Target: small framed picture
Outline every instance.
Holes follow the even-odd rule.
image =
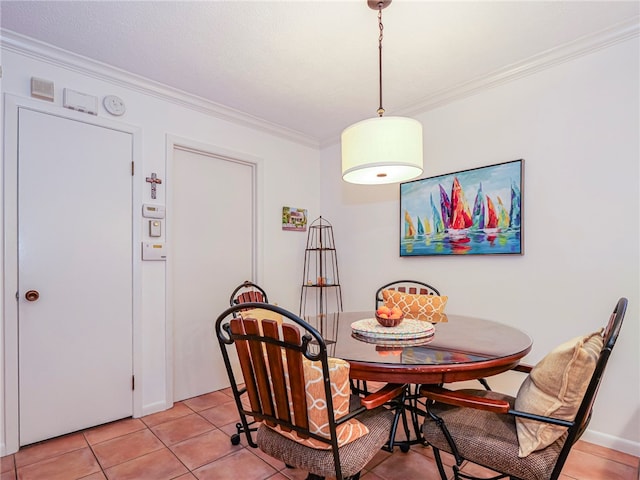
[[[307,210],[303,209],[287,207],[285,206],[282,211],[282,229],[289,231],[298,231],[305,232],[307,229]]]

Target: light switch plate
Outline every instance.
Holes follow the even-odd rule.
[[[63,91],[63,107],[95,115],[97,115],[98,107],[98,101],[97,97],[86,94],[65,88]]]
[[[162,261],[166,261],[166,254],[165,243],[142,242],[142,260]]]
[[[152,237],[160,237],[161,235],[161,220],[149,220],[149,236]]]

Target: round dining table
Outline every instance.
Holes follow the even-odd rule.
[[[405,319],[399,327],[378,328],[362,331],[361,325],[376,325],[373,311],[331,313],[307,319],[325,338],[330,356],[344,359],[350,363],[351,378],[356,380],[418,384],[439,384],[484,378],[513,369],[532,348],[532,340],[526,333],[516,328],[496,321],[452,314],[433,314],[421,320],[425,330],[412,334],[400,328],[405,322],[415,324],[415,320]]]

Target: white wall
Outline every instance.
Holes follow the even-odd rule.
[[[525,360],[533,364],[560,342],[604,326],[618,298],[625,295],[630,302],[621,336],[610,361],[586,439],[640,456],[640,400],[639,315],[640,311],[639,236],[639,59],[638,38],[622,43],[417,116],[424,126],[425,177],[521,158],[525,159],[523,196],[524,256],[399,257],[399,185],[377,186],[350,185],[341,181],[339,144],[323,149],[322,212],[333,223],[339,257],[345,310],[371,309],[376,288],[388,281],[411,278],[427,281],[449,296],[447,311],[497,320],[524,329],[534,340],[533,350]],[[512,378],[502,382],[516,390],[517,386]]]
[[[168,102],[157,92],[166,93],[161,88],[108,69],[97,69],[99,76],[83,72],[97,67],[51,49],[51,57],[25,54],[29,49],[28,42],[19,49],[2,49],[2,92],[30,98],[30,77],[35,76],[55,82],[55,104],[62,105],[63,87],[100,97],[109,94],[118,95],[126,101],[127,111],[119,120],[142,129],[142,165],[137,165],[137,181],[142,183],[143,203],[164,203],[166,190],[172,181],[165,173],[167,135],[185,138],[227,153],[261,159],[260,189],[261,195],[258,202],[259,234],[258,282],[268,291],[271,301],[294,311],[298,310],[306,237],[303,233],[282,231],[282,206],[307,208],[311,220],[319,215],[319,152],[317,148],[257,129],[222,120],[206,113],[208,105],[190,107],[183,102]],[[172,400],[167,393],[166,351],[172,347],[166,344],[165,325],[167,319],[165,266],[163,262],[142,262],[138,260],[142,282],[134,287],[141,292],[141,330],[142,346],[139,356],[138,370],[143,376],[135,381],[142,389],[141,413],[146,414],[169,407]],[[158,199],[151,202],[149,185],[143,179],[155,171],[164,183],[158,187]],[[134,218],[144,240],[148,238],[141,218]],[[5,446],[4,426],[7,421],[3,421],[1,444]],[[99,115],[113,119],[104,110],[101,105]],[[222,179],[211,179],[211,189]],[[134,212],[141,212],[141,204],[134,206]],[[7,364],[6,369],[16,369],[17,365]],[[4,208],[16,208],[9,202]],[[229,284],[229,294],[236,285]],[[228,306],[220,305],[220,312]],[[212,321],[218,312],[212,312]],[[212,272],[214,276],[225,272]],[[166,220],[170,223],[170,211]],[[225,252],[211,252],[215,255]]]

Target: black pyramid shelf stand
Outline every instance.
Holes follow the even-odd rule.
[[[304,269],[300,300],[300,316],[314,325],[324,334],[323,329],[329,315],[343,311],[341,287],[339,277],[337,258],[332,225],[321,216],[310,224],[305,252]],[[337,325],[336,321],[328,324]]]

